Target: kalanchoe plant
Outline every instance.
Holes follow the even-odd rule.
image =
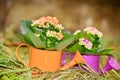
[[[76,50],[78,50],[83,54],[97,54],[104,55],[102,54],[106,55],[110,55],[109,52],[113,50],[111,49],[102,49],[102,39],[103,35],[100,31],[93,27],[87,27],[82,31],[78,30],[73,34],[76,35],[76,39],[74,43],[68,47],[68,50],[73,53],[75,53]]]
[[[56,17],[45,16],[47,17],[42,17],[36,20],[22,20],[21,23],[20,28],[22,32],[22,34],[23,34],[21,38],[22,38],[23,41],[32,46],[36,48],[48,50],[59,50],[64,49],[74,41],[75,37],[73,34],[63,32],[63,28],[61,24],[60,25]]]

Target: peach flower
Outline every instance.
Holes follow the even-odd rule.
[[[45,22],[49,22],[53,24],[58,24],[58,21],[56,17],[44,16],[42,17],[39,18],[39,19],[31,21],[34,23],[31,24],[32,26],[36,24],[40,25],[38,26],[43,26]]]
[[[63,39],[64,35],[60,32],[58,34],[58,38],[57,36],[58,40],[59,40]]]

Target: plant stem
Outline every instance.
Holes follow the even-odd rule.
[[[5,72],[1,72],[0,75],[3,75],[13,73],[18,73],[28,71],[32,68],[25,68],[23,69],[12,70]]]
[[[11,69],[15,69],[17,68],[7,66],[7,65],[0,64],[0,67],[3,67]]]

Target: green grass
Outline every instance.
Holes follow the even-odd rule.
[[[12,45],[11,44],[15,41],[17,40],[15,39],[14,38],[12,42],[8,39],[3,37],[4,39],[2,40],[5,40],[0,42],[2,42],[6,45],[8,46],[3,46],[3,50],[5,51],[1,52],[0,53],[0,60],[1,58],[0,63],[0,80],[120,80],[120,71],[118,71],[112,70],[107,72],[102,75],[97,74],[90,70],[88,71],[84,71],[80,69],[73,68],[73,67],[70,69],[62,71],[52,72],[43,72],[37,68],[27,68],[21,63],[16,59],[15,54],[15,50],[16,46]],[[119,63],[120,63],[120,43],[116,41],[112,40],[108,40],[106,39],[104,43],[105,43],[104,46],[105,47],[109,48],[113,48],[114,49],[112,53]],[[21,58],[27,62],[27,61],[29,58],[29,49],[26,47],[21,47],[19,50],[20,56]],[[107,57],[105,56],[101,56],[100,63],[100,68],[102,68],[106,63]],[[32,75],[33,70],[34,71],[34,69],[37,74],[38,75]],[[1,47],[0,45],[0,52],[2,48]],[[3,57],[4,54],[4,59]]]
[[[102,75],[99,75],[99,74],[92,71],[93,70],[84,71],[80,69],[77,69],[73,67],[70,69],[61,71],[53,72],[43,72],[37,68],[27,68],[21,63],[16,59],[14,53],[15,55],[15,48],[17,48],[13,46],[8,47],[4,46],[4,51],[6,58],[5,57],[3,58],[7,61],[10,61],[7,63],[10,63],[11,60],[11,65],[7,64],[3,64],[5,65],[3,67],[0,62],[0,80],[26,80],[24,79],[29,80],[119,80],[120,78],[120,71],[110,70],[112,71],[107,72]],[[22,57],[28,55],[29,55],[28,49],[27,47],[23,47],[21,48],[20,48],[19,52],[21,53]],[[102,56],[101,58],[101,62],[100,63],[102,67],[105,63],[106,57]],[[33,70],[34,71],[34,69],[37,74],[38,75],[32,75]],[[120,60],[118,56],[117,59],[118,60]],[[29,58],[28,56],[27,59]],[[1,57],[0,59],[2,59]],[[25,59],[24,57],[23,59]]]

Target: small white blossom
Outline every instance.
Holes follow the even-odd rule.
[[[100,37],[103,37],[103,33],[99,31],[96,31],[96,35],[97,33],[98,37],[102,38]]]
[[[50,26],[46,25],[41,26],[44,28],[48,28]],[[40,27],[40,26],[39,25],[39,27]]]
[[[63,29],[62,24],[58,24],[54,26],[56,27],[54,28],[58,28],[59,30],[63,30],[64,28]]]
[[[57,32],[56,31],[52,31],[48,30],[46,34],[47,37],[53,37],[57,38]]]
[[[80,30],[78,30],[73,33],[75,35],[76,35],[82,31]]]
[[[35,32],[35,36],[39,37],[41,35],[36,33]]]
[[[35,20],[31,21],[34,22],[30,25],[33,26],[37,24],[39,25],[39,20]]]
[[[64,37],[62,33],[60,32],[57,33],[56,31],[52,31],[48,30],[46,34],[47,37],[54,37],[58,39],[59,40],[60,40]]]
[[[79,40],[79,44],[82,45],[86,46],[84,47],[90,50],[92,49],[92,44],[88,39],[84,38],[80,38]]]
[[[94,35],[98,35],[98,37],[103,37],[103,36],[102,32],[98,31],[96,28],[92,27],[87,27],[83,30],[86,32]]]

